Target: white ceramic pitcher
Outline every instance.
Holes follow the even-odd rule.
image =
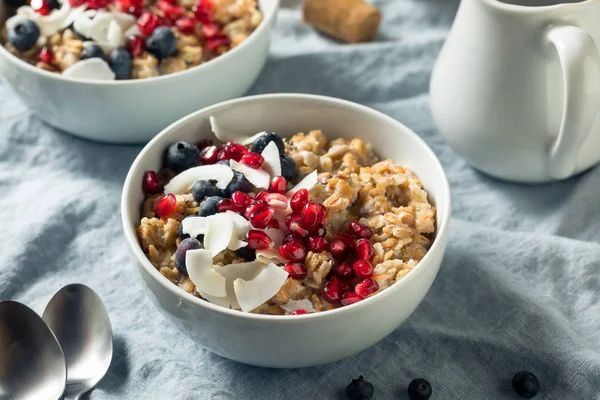
[[[452,147],[476,168],[499,178],[523,182],[540,182],[566,178],[590,167],[600,161],[600,121],[598,117],[600,101],[600,0],[492,0],[462,0],[454,24],[433,71],[430,90],[432,112],[440,132]]]

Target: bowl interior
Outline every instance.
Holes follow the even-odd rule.
[[[371,143],[376,153],[382,158],[391,158],[394,162],[409,166],[421,180],[432,204],[436,206],[437,233],[447,229],[450,212],[450,200],[449,187],[442,166],[430,148],[413,132],[395,120],[381,113],[360,105],[336,99],[309,95],[290,95],[285,94],[247,97],[219,104],[199,111],[171,125],[153,139],[142,151],[131,168],[124,187],[123,212],[125,233],[130,244],[135,242],[133,251],[146,268],[154,270],[154,276],[162,278],[146,258],[137,242],[135,228],[139,222],[141,205],[144,197],[141,188],[143,171],[158,170],[161,166],[163,150],[171,143],[181,140],[195,142],[205,138],[213,139],[209,121],[209,116],[215,116],[223,128],[237,131],[251,135],[261,131],[273,131],[287,138],[299,132],[307,132],[314,129],[320,129],[331,139],[341,137],[349,139],[360,138]],[[434,240],[431,252],[437,246]],[[172,284],[165,279],[165,284]]]

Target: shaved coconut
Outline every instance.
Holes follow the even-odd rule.
[[[234,289],[239,306],[243,312],[250,312],[270,299],[279,291],[285,282],[288,276],[286,271],[270,262],[267,266],[255,279],[248,281],[239,278],[234,281]]]
[[[129,14],[116,11],[114,11],[110,14],[112,14],[113,18],[120,26],[123,30],[126,30],[135,25],[136,25],[136,18],[132,15]]]
[[[310,190],[317,184],[318,180],[318,175],[316,170],[315,170],[306,176],[296,185],[290,190],[286,193],[286,197],[290,198],[299,190],[304,188],[305,189]]]
[[[207,226],[204,241],[204,245],[205,249],[210,250],[214,257],[215,256],[222,251],[228,248],[232,238],[234,231],[233,223],[229,217],[223,213],[219,213],[207,218]]]
[[[292,313],[298,310],[303,310],[307,312],[307,313],[311,313],[316,311],[313,306],[313,305],[308,299],[294,300],[290,299],[286,304],[279,306],[288,313]]]
[[[165,193],[182,194],[187,192],[198,180],[216,180],[217,182],[216,186],[220,189],[225,189],[233,178],[233,172],[231,168],[226,165],[220,164],[210,165],[200,166],[188,169],[175,176],[165,187]]]
[[[201,296],[206,300],[211,303],[225,308],[239,308],[239,306],[236,301],[235,306],[234,307],[232,300],[229,296],[221,297],[219,297],[211,296],[205,293],[198,291]]]
[[[208,226],[208,217],[195,217],[193,218],[186,218],[181,222],[182,226],[182,232],[191,236],[195,237],[201,234],[205,234],[207,230]]]
[[[232,238],[229,243],[227,247],[232,250],[234,250],[234,251],[247,246],[249,244],[246,242],[238,239]]]
[[[263,156],[264,160],[262,167],[266,172],[270,174],[271,178],[277,176],[281,176],[282,172],[281,170],[281,166],[279,150],[275,142],[271,140],[265,148],[261,154]]]
[[[229,131],[222,128],[218,123],[215,117],[211,116],[209,118],[211,129],[216,137],[223,142],[235,142],[239,143],[243,145],[248,145],[253,143],[257,139],[261,136],[267,132],[260,132],[254,135],[249,137],[238,132]]]
[[[250,223],[244,218],[238,214],[228,210],[224,213],[220,213],[205,217],[186,218],[181,222],[183,233],[195,237],[202,234],[205,235],[204,243],[206,249],[210,249],[215,255],[226,248],[233,250],[248,246],[243,240],[251,227]]]
[[[220,267],[216,267],[215,270],[223,276],[226,280],[234,282],[237,279],[242,279],[248,281],[255,279],[263,270],[265,268],[265,264],[257,261],[250,262],[240,263],[234,264],[230,264]]]
[[[241,215],[230,210],[227,210],[224,214],[228,215],[230,219],[231,219],[236,229],[236,230],[243,231],[243,235],[245,235],[246,234],[249,229],[250,231],[251,226],[250,222],[242,216]]]
[[[62,23],[60,27],[61,30],[66,28],[73,24],[76,19],[86,11],[86,5],[83,6],[75,8],[71,8],[71,9],[69,13]],[[70,3],[68,2],[70,1],[66,0],[62,3]]]
[[[125,42],[123,32],[123,30],[119,24],[114,20],[112,20],[109,25],[106,40],[111,46],[120,47],[124,46]]]
[[[30,19],[36,23],[40,30],[41,36],[51,36],[69,25],[65,25],[72,11],[69,1],[64,1],[59,9],[52,10],[49,14],[44,16],[38,13],[29,6],[22,6],[17,9],[16,15],[6,20],[6,25],[7,29],[12,29],[15,24],[25,19]]]
[[[91,37],[91,32],[95,23],[92,21],[92,17],[89,12],[95,10],[89,10],[82,13],[75,17],[73,21],[73,26],[76,31],[82,35],[89,38]]]
[[[273,248],[268,249],[256,250],[256,259],[262,263],[267,264],[271,262],[280,263],[284,263],[288,260],[283,259],[279,254],[277,250]]]
[[[213,257],[210,251],[202,249],[195,250],[188,250],[186,253],[186,257],[185,261],[189,276],[199,292],[204,293],[210,296],[221,297],[227,296],[225,285],[226,281],[224,277],[217,272],[214,268],[212,260]]]
[[[281,245],[283,241],[284,235],[283,231],[279,229],[267,229],[263,231],[269,236],[273,243],[273,248],[277,248]]]
[[[255,169],[248,166],[244,164],[239,163],[234,160],[230,160],[230,165],[231,169],[239,172],[243,174],[249,182],[253,184],[256,188],[268,189],[270,182],[270,175],[265,171],[261,169]]]
[[[142,34],[137,25],[138,24],[134,24],[124,32],[124,37],[137,36],[143,37],[146,36]]]
[[[94,57],[89,59],[81,60],[72,65],[64,70],[61,74],[67,77],[80,79],[93,80],[115,80],[115,73],[110,69],[109,65],[101,58]]]

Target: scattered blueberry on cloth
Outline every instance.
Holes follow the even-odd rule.
[[[375,399],[407,399],[406,388],[412,379],[420,376],[431,382],[435,399],[516,399],[510,383],[516,371],[529,370],[538,377],[541,389],[536,399],[595,399],[600,391],[600,253],[599,204],[600,172],[598,168],[566,181],[542,186],[524,186],[496,181],[473,170],[445,144],[434,127],[428,105],[428,84],[432,68],[458,7],[458,0],[375,0],[385,17],[375,42],[351,46],[340,44],[302,24],[298,0],[283,0],[268,64],[250,93],[301,92],[334,96],[363,103],[389,114],[417,132],[434,149],[446,169],[452,189],[453,217],[447,254],[438,277],[426,298],[408,321],[374,347],[346,360],[325,366],[298,370],[271,370],[246,366],[213,355],[197,346],[164,319],[145,296],[126,253],[118,208],[124,176],[140,147],[104,145],[81,140],[53,130],[29,112],[6,84],[0,81],[0,187],[2,191],[0,221],[0,298],[21,300],[41,313],[55,291],[67,283],[82,282],[97,291],[106,304],[114,330],[114,360],[106,377],[87,398],[94,400],[117,399],[340,399],[348,382],[361,374],[375,386]]]

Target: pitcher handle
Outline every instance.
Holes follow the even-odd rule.
[[[575,171],[578,153],[588,135],[597,116],[600,103],[600,57],[593,38],[578,26],[552,26],[547,32],[547,39],[556,48],[562,69],[564,98],[562,118],[559,133],[550,148],[548,171],[550,177],[556,179],[563,179],[572,175]]]

